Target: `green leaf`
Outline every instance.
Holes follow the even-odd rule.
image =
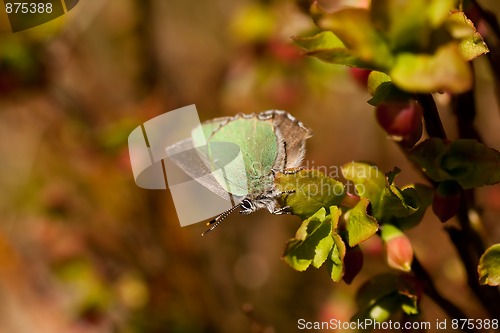
[[[399,296],[397,293],[393,293],[386,296],[377,300],[374,304],[368,307],[363,309],[354,315],[351,321],[357,322],[358,320],[363,322],[367,319],[371,319],[380,322],[384,322],[388,320],[393,314],[398,312],[401,308],[401,301]],[[372,331],[368,328],[367,326],[368,331]]]
[[[401,89],[411,92],[433,92],[446,91],[454,93],[461,93],[470,89],[472,85],[472,75],[469,67],[461,53],[459,48],[458,43],[452,42],[440,47],[434,54],[425,54],[403,53],[398,54],[394,65],[389,73],[394,83]]]
[[[425,14],[429,5],[428,0],[415,0],[409,1],[387,0],[372,1],[371,10],[371,16],[377,27],[380,27],[384,31],[392,49],[397,52],[405,50],[410,51],[419,49],[427,44],[429,38],[430,28],[427,18]]]
[[[435,29],[445,22],[447,18],[449,18],[451,11],[456,8],[457,0],[431,0],[427,7],[427,16],[430,23]]]
[[[342,41],[330,31],[323,31],[311,37],[291,37],[299,46],[308,51],[324,50],[335,49],[345,49],[346,47]]]
[[[339,282],[342,278],[344,270],[344,259],[346,252],[346,247],[342,239],[339,234],[334,234],[332,237],[334,241],[334,245],[329,258],[326,262],[326,267],[330,274],[331,279],[335,282]]]
[[[352,162],[342,166],[342,172],[345,178],[353,182],[357,192],[361,197],[369,200],[371,204],[373,217],[381,223],[394,217],[400,218],[409,216],[417,212],[418,208],[414,199],[415,194],[411,193],[412,189],[401,190],[389,181],[386,176],[374,166],[357,162]],[[394,175],[392,175],[390,180],[393,181]]]
[[[284,206],[291,206],[292,213],[304,219],[310,216],[323,207],[327,209],[331,206],[335,206],[339,205],[345,195],[345,191],[344,184],[330,177],[317,170],[302,170],[293,174],[287,174],[277,173],[275,180],[275,184],[278,191],[284,192],[294,190],[294,193],[284,195],[282,199]]]
[[[345,45],[361,61],[372,65],[376,69],[386,69],[390,68],[393,60],[391,52],[383,36],[377,30],[372,23],[369,13],[366,9],[356,8],[347,8],[331,13],[327,13],[315,2],[311,8],[312,15],[316,25],[323,30],[332,31]]]
[[[373,319],[380,322],[385,321],[395,314],[402,311],[408,314],[414,314],[418,313],[417,301],[418,301],[416,286],[411,280],[403,275],[398,275],[391,273],[385,273],[373,277],[358,289],[356,300],[357,305],[360,310],[351,320],[356,320]]]
[[[460,11],[456,11],[449,16],[446,22],[446,26],[451,35],[455,38],[460,40],[459,47],[461,53],[465,60],[469,61],[485,53],[489,52],[489,50],[481,35],[477,31],[472,21],[468,19],[464,13]]]
[[[373,96],[375,95],[376,91],[379,87],[381,85],[385,83],[391,83],[391,77],[386,74],[382,72],[373,70],[375,71],[371,71],[368,77],[368,82],[367,86],[369,93]]]
[[[346,253],[346,248],[345,244],[340,235],[334,233],[332,236],[334,243],[330,254],[328,259],[325,264],[331,278],[335,282],[339,282],[342,278],[344,271],[344,260]],[[331,217],[332,223],[335,229],[339,219],[341,211],[338,207],[332,206],[331,209]]]
[[[353,52],[347,49],[331,49],[329,50],[319,50],[307,52],[306,55],[314,57],[322,61],[327,63],[343,65],[353,67],[363,68],[367,69],[371,69],[372,67],[369,63],[361,61],[360,59],[353,54]]]
[[[437,138],[430,138],[415,146],[409,154],[409,159],[420,167],[425,173],[429,177],[433,180],[438,182],[451,179],[447,172],[441,168],[441,162],[447,151],[446,143],[441,139]]]
[[[293,37],[294,41],[301,47],[307,51],[305,55],[313,56],[325,62],[350,66],[361,67],[367,66],[363,62],[356,58],[352,51],[346,48],[346,47],[342,41],[330,31],[323,31],[312,37]]]
[[[483,255],[481,256],[478,268],[479,278],[479,282],[484,285],[496,286],[500,286],[500,244],[495,244],[487,249]]]
[[[347,237],[349,246],[353,247],[362,242],[366,240],[372,236],[376,233],[378,229],[378,224],[374,217],[368,215],[366,212],[369,203],[366,198],[362,198],[359,202],[353,209],[349,211],[346,223]]]
[[[366,198],[371,202],[373,210],[378,210],[379,206],[379,200],[386,186],[386,182],[385,175],[379,170],[377,166],[367,164],[358,162],[353,162],[346,164],[341,168],[343,176],[354,183],[357,192],[362,198]]]
[[[330,216],[326,217],[326,210],[322,208],[308,219],[304,221],[298,230],[294,239],[290,239],[287,243],[283,259],[294,269],[300,271],[306,270],[311,264],[317,268],[321,266],[328,257],[333,246],[334,242],[331,236],[333,230]]]
[[[389,184],[387,189],[384,191],[383,195],[380,200],[381,202],[381,210],[383,215],[387,217],[406,217],[416,212],[417,208],[416,203],[414,199],[414,194],[410,194],[414,189],[408,188],[403,191],[393,184]]]
[[[374,92],[373,97],[367,102],[373,106],[377,106],[383,102],[387,102],[408,101],[411,96],[407,93],[403,91],[396,86],[391,82],[383,82],[378,86]]]
[[[369,306],[377,302],[377,300],[398,291],[398,284],[399,276],[392,272],[389,273],[385,273],[374,276],[365,282],[358,290],[356,296],[356,303],[358,308],[364,308]]]
[[[455,141],[450,144],[446,144],[442,139],[435,138],[431,138],[417,145],[410,153],[409,158],[414,162],[421,167],[424,172],[432,179],[436,181],[455,180],[465,189],[487,185],[491,185],[500,182],[500,152],[474,140],[466,139],[460,139]]]
[[[416,208],[415,212],[407,216],[401,217],[396,217],[391,220],[392,225],[393,224],[402,230],[407,230],[414,227],[420,223],[427,209],[431,204],[433,199],[433,195],[434,191],[431,187],[421,184],[417,184],[409,185],[402,188],[404,194],[407,201],[411,203],[411,206]]]

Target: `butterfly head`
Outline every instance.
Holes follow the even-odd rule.
[[[245,215],[250,214],[254,212],[258,209],[256,205],[249,199],[243,199],[240,204],[240,214],[244,214]]]

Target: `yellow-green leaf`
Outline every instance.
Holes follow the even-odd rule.
[[[469,67],[460,51],[458,43],[454,42],[450,42],[437,50],[435,54],[424,54],[402,53],[398,54],[396,60],[394,67],[390,70],[390,75],[394,84],[406,91],[423,93],[445,91],[456,93],[461,93],[470,89],[472,85],[472,75]]]
[[[468,19],[464,13],[460,11],[456,11],[447,18],[446,25],[447,29],[454,38],[460,40],[459,45],[459,49],[465,60],[469,61],[485,53],[489,52],[489,50],[481,35],[477,31],[472,21]]]
[[[334,243],[332,236],[332,223],[330,216],[326,216],[326,210],[322,208],[308,219],[303,222],[296,234],[295,238],[288,240],[283,258],[286,263],[296,270],[303,271],[307,269],[311,264],[318,269],[327,259],[330,253]]]
[[[290,174],[277,173],[275,180],[276,189],[283,192],[292,190],[296,192],[284,195],[282,199],[283,205],[291,207],[292,213],[304,219],[310,216],[323,207],[327,210],[330,206],[339,205],[345,195],[344,184],[328,176],[317,170],[302,170],[296,173]]]
[[[362,242],[366,240],[372,236],[376,233],[378,229],[378,224],[374,217],[368,215],[366,212],[369,203],[367,199],[362,198],[354,208],[348,212],[348,215],[346,223],[347,236],[348,242],[350,247],[353,247]]]
[[[484,285],[496,286],[500,286],[500,244],[495,244],[487,249],[480,259],[478,268],[479,278],[480,283]]]
[[[389,46],[384,38],[374,26],[371,20],[368,10],[360,8],[347,8],[331,13],[327,13],[323,10],[317,4],[313,4],[312,8],[313,18],[317,26],[324,30],[333,32],[345,45],[348,49],[352,51],[354,56],[364,63],[372,64],[373,68],[386,69],[390,68],[392,63],[393,59]]]

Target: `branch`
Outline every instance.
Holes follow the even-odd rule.
[[[424,287],[424,292],[438,305],[442,308],[451,319],[464,319],[468,318],[466,314],[452,302],[440,294],[435,286],[433,281],[429,274],[421,264],[415,255],[414,257],[412,265],[412,270],[417,278],[423,283]],[[465,329],[464,332],[479,332],[479,331],[472,329]]]
[[[417,94],[415,97],[422,107],[423,111],[423,115],[425,126],[427,132],[430,137],[435,137],[443,139],[447,138],[445,131],[440,118],[436,104],[431,94]]]
[[[464,265],[466,271],[468,286],[472,290],[488,313],[491,318],[500,318],[500,295],[498,289],[495,287],[483,286],[479,284],[479,278],[477,270],[479,259],[477,255],[474,246],[470,241],[471,235],[469,232],[453,227],[444,228],[448,233]]]
[[[482,142],[482,139],[480,135],[477,131],[474,125],[474,121],[476,114],[476,106],[474,92],[473,90],[468,90],[470,91],[464,93],[453,96],[452,103],[453,107],[452,108],[457,120],[458,131],[461,138],[472,139]],[[473,72],[472,67],[470,72],[474,73]]]

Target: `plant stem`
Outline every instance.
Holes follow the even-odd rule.
[[[495,14],[488,10],[486,10],[475,0],[471,0],[472,8],[472,16],[467,11],[467,16],[471,18],[476,27],[478,27],[482,20],[487,23],[489,30],[493,34],[484,36],[484,39],[490,51],[485,55],[488,60],[493,74],[495,78],[495,87],[497,94],[497,102],[500,106],[500,47],[498,46],[500,41],[500,26]],[[479,15],[474,15],[474,8]]]
[[[452,102],[453,100],[453,110],[456,117],[457,121],[458,130],[460,138],[474,139],[482,143],[482,139],[480,135],[477,131],[474,126],[474,121],[476,114],[475,99],[473,90],[468,91],[468,92],[454,96]]]
[[[436,104],[431,94],[417,94],[415,97],[422,107],[423,111],[423,116],[427,133],[430,137],[434,137],[443,139],[447,139],[446,133],[442,124]]]
[[[462,229],[454,228],[446,228],[451,240],[459,255],[466,271],[468,284],[470,288],[487,311],[492,318],[496,318],[500,317],[500,294],[497,288],[486,287],[479,284],[477,269],[480,255],[484,252],[484,245],[482,239],[471,226],[468,215],[470,208],[475,206],[473,189],[466,191],[462,191],[460,207],[457,217]],[[480,134],[474,129],[473,122],[476,112],[473,91],[458,95],[455,99],[455,112],[458,122],[460,136],[466,138],[480,139]],[[423,109],[423,114],[427,132],[430,137],[434,137],[446,139],[446,135],[435,103],[431,94],[420,94],[416,96]],[[449,313],[457,310],[448,300],[442,298],[434,286],[430,277],[427,273],[417,261],[414,268],[419,277],[423,277],[426,284],[426,293],[435,301]],[[436,183],[432,182],[435,188]],[[455,312],[455,316],[460,314]],[[457,318],[465,318],[458,316]]]
[[[469,232],[453,227],[445,228],[457,250],[466,270],[468,286],[472,290],[488,313],[491,318],[500,318],[500,301],[499,303],[500,295],[497,287],[483,286],[479,285],[479,278],[477,270],[477,266],[480,258],[477,255],[472,243],[468,240],[471,236]]]
[[[412,270],[416,276],[423,284],[424,288],[424,292],[438,305],[442,308],[451,319],[466,319],[467,315],[459,308],[453,303],[449,300],[440,294],[435,285],[432,279],[429,274],[421,264],[415,255],[412,264]],[[465,329],[464,332],[479,332],[473,329]]]

